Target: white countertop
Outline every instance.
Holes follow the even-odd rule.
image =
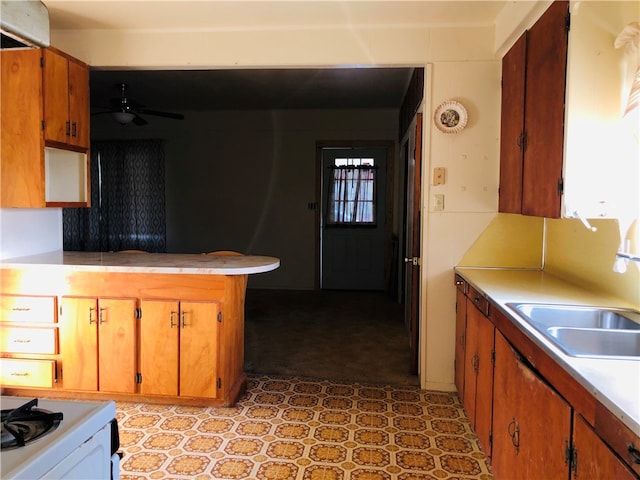
[[[0,262],[0,268],[25,268],[36,267],[40,269],[66,269],[75,271],[98,272],[118,272],[141,273],[224,275],[236,275],[253,274],[267,272],[277,269],[280,265],[280,260],[274,257],[253,255],[215,255],[193,254],[149,253],[68,252],[57,251],[17,258],[5,259]]]
[[[628,360],[573,357],[566,354],[515,313],[507,304],[520,302],[581,305],[626,308],[635,308],[635,306],[611,297],[586,290],[545,272],[536,270],[516,270],[456,268],[456,272],[461,274],[472,286],[492,300],[508,318],[512,320],[531,340],[556,361],[559,366],[565,370],[636,434],[640,435],[640,360]]]

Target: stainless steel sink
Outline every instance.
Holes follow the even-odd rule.
[[[633,310],[582,306],[520,303],[522,304],[507,304],[513,311],[566,353],[571,356],[585,357],[631,359],[640,360],[640,312]]]
[[[632,310],[595,307],[565,305],[533,304],[507,304],[524,319],[537,328],[545,329],[551,327],[563,327],[605,329],[640,330],[640,312]]]
[[[579,357],[595,357],[618,358],[623,359],[640,357],[640,330],[609,330],[556,327],[552,327],[546,330],[549,335],[555,339],[559,347],[569,355]]]

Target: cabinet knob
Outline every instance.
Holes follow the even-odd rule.
[[[633,463],[638,464],[640,464],[640,450],[636,449],[633,444],[629,444],[627,449]]]

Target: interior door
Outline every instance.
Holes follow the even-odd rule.
[[[410,372],[415,375],[418,371],[419,307],[420,273],[420,217],[422,138],[422,113],[417,113],[415,124],[415,133],[412,143],[410,138],[408,147],[411,154],[407,156],[406,175],[406,196],[405,253],[404,257],[405,273],[404,303],[405,307],[405,324],[409,333],[411,356]],[[410,147],[413,142],[413,149]]]
[[[387,151],[386,147],[356,147],[352,148],[322,148],[322,172],[321,231],[320,287],[324,289],[345,290],[385,290],[385,235],[386,177]],[[375,167],[375,225],[327,225],[327,214],[332,168],[343,159],[373,159]]]

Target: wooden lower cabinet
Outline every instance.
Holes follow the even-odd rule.
[[[463,289],[456,290],[456,334],[455,357],[455,384],[460,398],[464,398],[465,365],[466,366],[465,358],[466,340],[466,316],[467,312],[466,305],[466,297]]]
[[[576,480],[588,479],[611,480],[632,480],[638,478],[613,452],[579,414],[574,413],[573,436],[573,452],[571,479]]]
[[[571,443],[571,429],[572,411],[566,401],[522,361],[520,357],[503,336],[498,331],[495,336],[495,350],[493,428],[492,469],[496,479],[567,479],[569,474],[569,465],[566,455]],[[583,477],[587,478],[605,478],[603,477]]]
[[[220,307],[217,302],[142,300],[141,305],[142,315],[140,325],[140,393],[147,395],[178,395],[188,397],[217,397],[218,391],[219,373],[218,369],[219,317]]]
[[[62,366],[62,383],[64,389],[124,393],[134,393],[136,388],[136,299],[87,298],[75,297],[62,297],[60,322]]]
[[[476,302],[468,297],[466,304],[466,326],[464,380],[463,403],[469,419],[477,434],[486,455],[491,457],[491,444],[490,440],[492,416],[493,380],[493,362],[494,334],[495,328],[488,318],[476,307]]]

